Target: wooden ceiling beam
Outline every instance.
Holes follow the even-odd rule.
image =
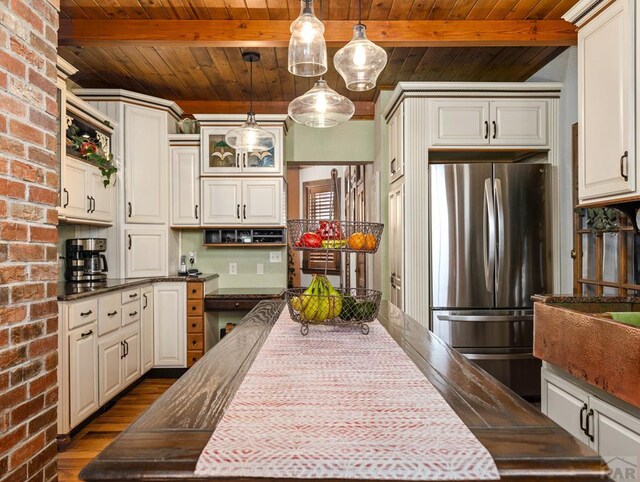
[[[247,112],[249,106],[247,101],[221,101],[199,100],[186,100],[176,99],[175,102],[182,108],[186,115],[215,113],[224,114],[243,114]],[[254,110],[258,115],[263,114],[287,114],[289,101],[254,101]],[[354,119],[373,119],[375,112],[375,103],[368,101],[354,101],[355,109]]]
[[[88,46],[97,47],[126,45],[188,47],[288,47],[291,20],[122,20],[60,19],[59,44],[63,46]],[[555,46],[559,47],[576,45],[577,37],[575,27],[564,20],[370,20],[366,22],[368,38],[384,47],[448,47]],[[342,46],[352,38],[353,21],[329,20],[324,22],[326,30],[325,37],[329,46]]]

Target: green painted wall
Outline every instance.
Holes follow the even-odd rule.
[[[352,120],[336,127],[325,129],[311,128],[300,124],[292,123],[286,137],[285,144],[285,158],[287,162],[370,162],[374,160],[374,120]]]

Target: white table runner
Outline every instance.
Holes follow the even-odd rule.
[[[499,475],[492,457],[410,359],[378,322],[373,322],[368,336],[355,329],[311,326],[308,336],[301,336],[298,324],[291,321],[286,308],[273,328],[199,459],[195,473],[199,476],[222,477],[319,478],[401,480],[498,480]]]

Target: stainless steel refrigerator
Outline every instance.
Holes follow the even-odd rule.
[[[540,393],[540,362],[532,356],[533,332],[532,294],[551,292],[551,246],[547,164],[483,163],[457,163],[430,165],[430,275],[432,330],[437,335],[523,397],[537,398]]]

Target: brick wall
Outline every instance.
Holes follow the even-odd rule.
[[[52,4],[45,0],[0,0],[0,481],[42,481],[55,480],[57,379],[57,307],[56,296],[57,262],[56,258],[57,220],[56,204],[59,169],[55,154],[57,141],[56,57],[59,4]]]

